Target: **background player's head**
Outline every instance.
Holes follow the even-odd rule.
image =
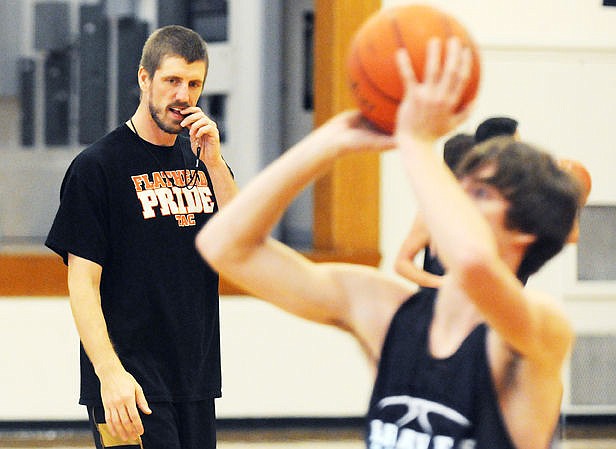
[[[455,168],[465,155],[468,153],[475,143],[474,135],[460,133],[451,137],[444,143],[443,154],[444,161],[451,170],[455,170]]]
[[[475,132],[475,139],[476,143],[480,143],[494,137],[503,136],[516,136],[518,128],[518,122],[514,119],[507,117],[492,117],[483,121],[477,128]]]
[[[474,147],[457,168],[456,175],[461,179],[476,174],[486,167],[494,166],[493,174],[482,181],[495,187],[509,203],[505,216],[505,227],[512,230],[517,230],[535,237],[533,241],[528,247],[516,274],[519,279],[526,279],[562,249],[572,228],[578,210],[580,193],[579,185],[570,175],[560,168],[555,160],[548,154],[511,137],[500,137],[491,139]]]

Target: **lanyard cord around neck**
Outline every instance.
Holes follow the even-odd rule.
[[[194,176],[189,179],[189,173],[183,151],[180,144],[179,150],[181,154],[184,167],[184,171],[186,179],[184,186],[179,186],[175,184],[173,177],[166,177],[174,187],[181,188],[185,188],[189,190],[193,189],[196,185],[198,176],[199,155],[201,149],[200,145],[197,149],[197,155]],[[147,142],[143,139],[141,137],[138,133],[131,117],[129,121],[134,132],[143,147],[157,163],[161,172],[166,173],[166,170],[162,169],[162,164],[148,146]]]

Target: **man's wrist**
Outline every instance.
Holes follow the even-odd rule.
[[[124,369],[121,362],[117,356],[113,357],[103,361],[96,364],[93,364],[95,372],[99,378],[110,372],[115,371],[120,369]]]

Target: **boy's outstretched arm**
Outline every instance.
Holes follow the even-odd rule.
[[[372,330],[362,330],[359,321],[371,321],[378,333],[388,325],[388,316],[382,320],[371,316],[371,307],[391,300],[397,306],[410,292],[409,286],[400,281],[387,277],[374,268],[348,264],[314,263],[297,252],[270,237],[270,233],[289,205],[302,189],[331,168],[337,159],[348,154],[365,151],[381,151],[393,148],[394,139],[375,130],[356,112],[349,111],[338,115],[310,134],[276,160],[254,179],[201,230],[197,238],[197,247],[202,255],[221,275],[253,295],[304,318],[322,323],[333,324],[357,334],[361,340],[373,340],[364,333],[371,334]],[[358,306],[364,300],[373,304]]]

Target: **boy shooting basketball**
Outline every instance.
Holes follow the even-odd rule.
[[[493,140],[469,153],[457,180],[433,150],[438,138],[457,127],[467,114],[453,112],[469,76],[470,54],[457,40],[449,41],[444,69],[440,69],[440,42],[429,43],[424,82],[418,83],[405,53],[400,54],[399,66],[406,93],[399,109],[394,137],[374,132],[355,111],[340,114],[299,142],[265,170],[200,232],[196,242],[201,253],[220,273],[254,295],[306,319],[336,326],[354,335],[378,371],[369,410],[366,443],[371,449],[400,448],[443,448],[536,449],[548,447],[559,416],[562,391],[561,368],[573,342],[573,330],[561,309],[553,299],[524,289],[516,275],[533,272],[562,248],[575,218],[579,194],[577,185],[549,156],[522,143],[506,138]],[[370,267],[335,263],[313,263],[268,235],[299,190],[330,168],[338,158],[354,152],[386,150],[397,147],[427,225],[448,275],[440,288],[414,291],[408,284]]]

